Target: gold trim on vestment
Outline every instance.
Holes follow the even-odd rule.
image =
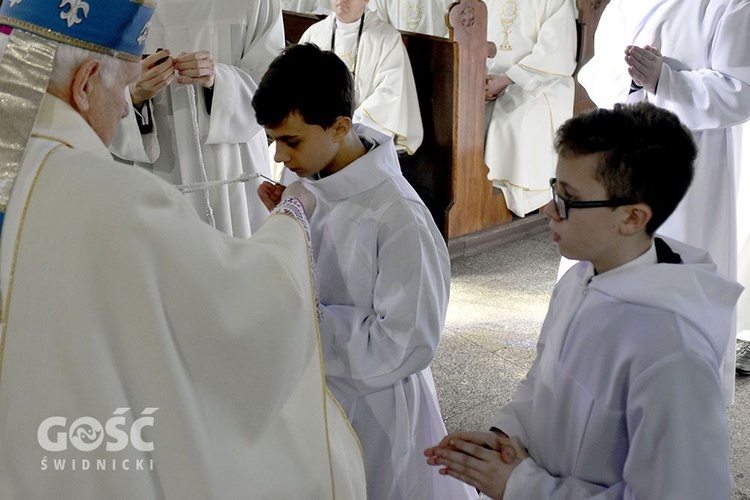
[[[336,500],[335,477],[333,458],[331,452],[327,404],[329,395],[346,423],[359,448],[363,465],[364,463],[364,451],[357,435],[343,409],[340,404],[330,391],[327,385],[325,376],[321,334],[317,311],[315,306],[318,302],[318,298],[315,277],[313,270],[312,247],[309,233],[300,220],[291,215],[282,212],[274,214],[271,216],[284,215],[293,219],[300,227],[305,235],[308,260],[308,267],[314,313],[314,318],[318,350],[320,372],[323,389],[323,407],[326,437],[327,453],[328,457],[333,499]]]
[[[0,122],[0,212],[5,210],[28,143],[43,98],[46,92],[58,43],[21,30],[14,30],[9,38],[0,62],[0,105],[2,109],[2,118]]]
[[[409,155],[413,155],[415,153],[402,141],[407,141],[408,137],[397,133],[389,128],[382,125],[379,121],[375,120],[368,110],[365,108],[360,108],[364,113],[365,115],[382,129],[393,135],[396,139],[395,144],[404,147]],[[407,125],[408,128],[408,122]]]
[[[534,67],[519,63],[518,66],[525,69],[539,73],[551,75],[560,77],[564,78],[569,77],[573,77],[569,74],[562,74],[548,71],[540,69]]]
[[[0,313],[2,324],[2,333],[0,339],[0,382],[2,378],[3,355],[6,337],[10,304],[20,244],[21,237],[31,198],[36,186],[38,179],[48,160],[53,153],[65,145],[59,144],[50,150],[46,155],[35,175],[26,198],[15,239],[13,257],[9,277],[7,295],[3,305],[3,309]]]

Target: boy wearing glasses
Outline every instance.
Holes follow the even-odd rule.
[[[559,155],[552,200],[544,209],[561,255],[580,260],[556,285],[537,346],[537,357],[513,400],[498,411],[491,432],[460,432],[447,436],[439,445],[426,450],[429,464],[441,466],[441,472],[470,483],[492,498],[675,498],[686,499],[729,498],[732,484],[729,462],[729,437],[720,379],[720,366],[731,331],[732,312],[742,287],[720,275],[708,254],[691,246],[653,236],[656,229],[672,212],[690,185],[696,149],[690,134],[672,113],[645,103],[632,106],[618,105],[612,110],[600,109],[567,121],[558,132],[555,146]]]

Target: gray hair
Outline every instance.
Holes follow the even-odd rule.
[[[105,86],[111,87],[117,82],[117,77],[125,68],[128,61],[105,54],[65,44],[60,44],[57,50],[52,71],[49,82],[49,87],[55,87],[59,88],[65,86],[73,73],[82,63],[89,59],[95,59],[99,61],[100,65],[101,78]]]

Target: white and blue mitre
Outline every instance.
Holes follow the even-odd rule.
[[[0,24],[21,29],[64,44],[71,45],[133,61],[140,60],[148,30],[148,26],[156,4],[154,0],[6,0],[0,8]]]
[[[148,32],[148,27],[156,5],[156,0],[3,0],[0,13],[0,226],[42,98],[46,91],[58,44],[65,44],[135,62],[140,60]]]

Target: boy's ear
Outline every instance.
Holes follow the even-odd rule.
[[[343,141],[348,134],[352,127],[352,122],[351,118],[344,116],[339,116],[336,120],[332,126],[334,133],[334,137],[338,140]]]
[[[646,226],[652,217],[653,213],[651,207],[644,203],[636,203],[638,204],[629,205],[622,207],[625,211],[626,217],[622,220],[620,228],[622,234],[627,235],[633,235],[646,230]]]

